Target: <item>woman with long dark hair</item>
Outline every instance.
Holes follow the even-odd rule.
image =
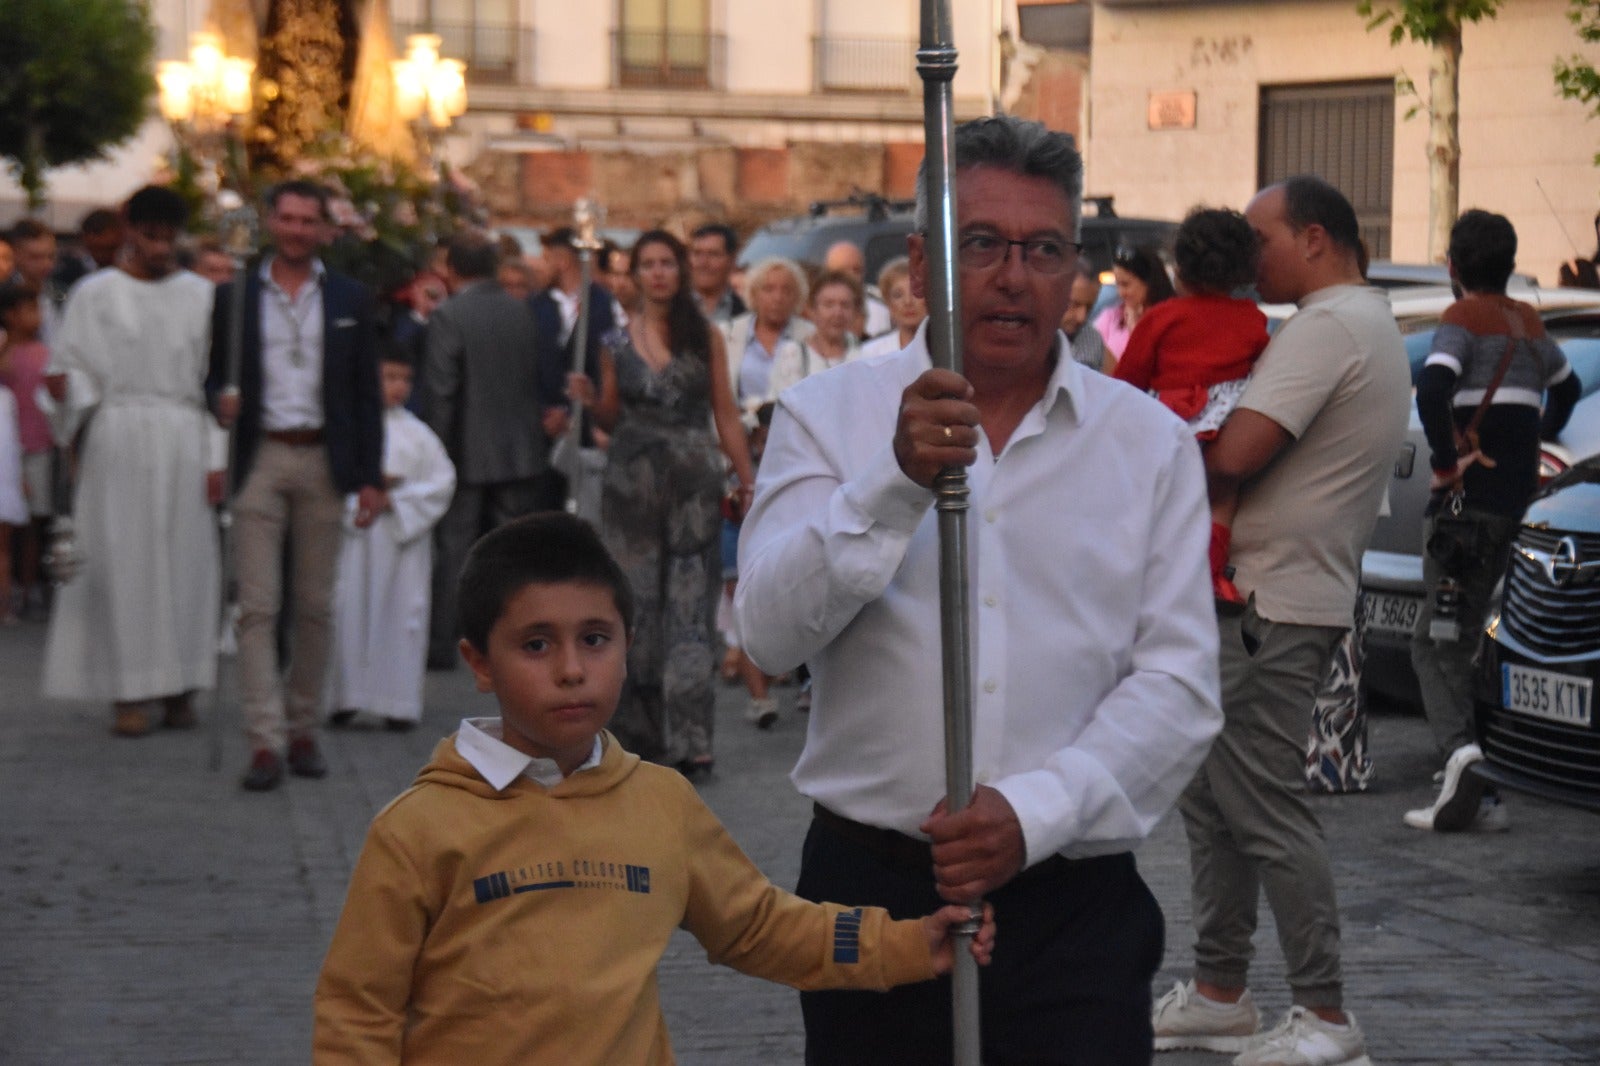
[[[603,337],[599,388],[580,374],[570,379],[574,393],[591,406],[596,423],[611,435],[602,487],[603,538],[633,583],[637,613],[624,693],[611,727],[626,747],[653,761],[677,765],[686,775],[707,772],[712,765],[715,651],[714,614],[721,581],[720,543],[721,503],[726,490],[725,453],[738,480],[738,508],[747,507],[754,481],[747,439],[733,398],[723,337],[700,313],[689,288],[687,254],[681,242],[668,232],[653,229],[635,242],[631,269],[639,299],[627,325]]]
[[[1118,296],[1117,301],[1106,307],[1093,321],[1101,335],[1110,356],[1104,369],[1107,374],[1114,372],[1116,360],[1120,360],[1134,328],[1146,310],[1176,295],[1159,250],[1151,247],[1118,248],[1114,256],[1112,271]]]

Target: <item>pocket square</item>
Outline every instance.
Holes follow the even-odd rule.
[[[333,324],[334,328],[350,328],[357,325],[357,320],[352,317],[342,317],[334,320]]]

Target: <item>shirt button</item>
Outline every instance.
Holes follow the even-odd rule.
[[[983,601],[984,605],[991,608],[997,606],[997,598],[993,595],[987,595]]]
[[[992,524],[997,520],[997,512],[991,509],[984,513],[985,521]]]
[[[983,688],[986,693],[994,693],[998,687],[996,680],[991,679],[984,682]]]

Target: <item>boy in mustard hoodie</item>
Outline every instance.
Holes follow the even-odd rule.
[[[483,537],[470,552],[460,578],[461,651],[482,691],[495,693],[502,717],[469,719],[437,748],[415,783],[374,818],[315,992],[314,1061],[319,1064],[667,1064],[674,1061],[659,1004],[656,968],[674,929],[682,925],[704,945],[711,961],[799,988],[881,988],[933,978],[951,966],[950,926],[965,919],[965,908],[951,906],[919,920],[894,921],[882,910],[805,902],[773,886],[745,856],[683,776],[623,751],[605,727],[619,700],[631,632],[632,594],[625,577],[586,522],[551,512],[515,521]],[[985,964],[992,948],[993,926],[988,914],[971,950]]]

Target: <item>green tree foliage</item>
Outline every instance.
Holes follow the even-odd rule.
[[[1594,115],[1600,115],[1600,74],[1592,63],[1573,53],[1567,58],[1555,60],[1554,75],[1557,88],[1563,97],[1579,101]],[[1600,43],[1600,0],[1569,0],[1568,20],[1573,23],[1579,39],[1588,44]],[[1600,152],[1594,158],[1596,165],[1600,165]]]
[[[146,0],[0,0],[0,153],[27,194],[31,211],[44,202],[45,172],[49,169],[103,158],[108,149],[131,138],[143,122],[155,84],[153,72],[156,33]]]
[[[1442,262],[1459,206],[1459,69],[1462,46],[1462,26],[1496,16],[1503,0],[1358,0],[1356,9],[1372,31],[1386,26],[1392,46],[1409,39],[1429,47],[1429,129],[1428,146],[1430,199],[1428,257]]]
[[[1387,25],[1391,43],[1397,45],[1407,38],[1432,45],[1452,35],[1458,36],[1463,25],[1495,17],[1503,0],[1399,0],[1387,4],[1380,0],[1358,0],[1357,12],[1368,20],[1369,31]]]

